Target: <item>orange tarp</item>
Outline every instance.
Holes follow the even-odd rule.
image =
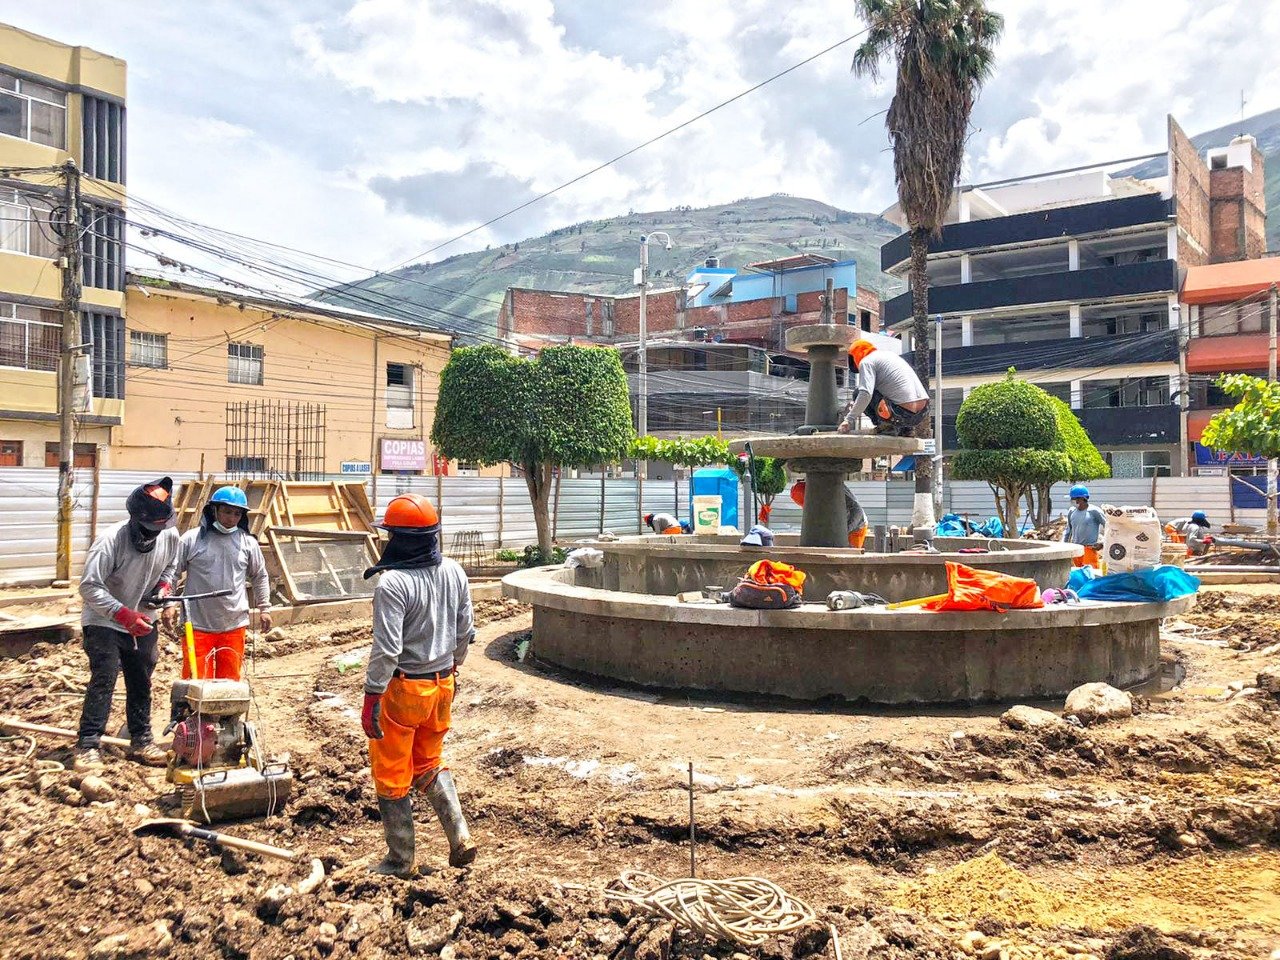
[[[934,611],[1003,611],[1011,609],[1030,609],[1044,607],[1038,586],[1034,580],[973,568],[950,561],[946,563],[948,594],[944,597],[924,604],[924,609]]]
[[[789,585],[798,592],[802,591],[806,574],[791,565],[785,563],[766,560],[760,560],[752,564],[747,573],[748,578],[762,584],[782,584]]]
[[[1265,291],[1274,283],[1280,285],[1280,257],[1265,258],[1189,267],[1181,294],[1181,301],[1188,304],[1201,304],[1230,302]]]

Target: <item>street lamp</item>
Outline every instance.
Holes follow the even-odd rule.
[[[673,245],[670,235],[662,231],[640,236],[640,266],[636,274],[636,282],[640,289],[639,300],[639,347],[637,389],[637,431],[640,436],[647,436],[648,390],[647,367],[647,294],[649,275],[649,262],[648,255],[650,239],[660,237],[665,241],[665,249],[670,251]]]

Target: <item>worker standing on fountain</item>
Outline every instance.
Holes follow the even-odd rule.
[[[929,409],[928,393],[911,366],[899,356],[876,348],[867,340],[859,339],[850,346],[849,355],[858,377],[857,393],[838,429],[840,433],[850,433],[856,421],[865,411],[873,422],[873,433],[910,436],[917,425],[926,419]]]
[[[477,851],[464,818],[450,771],[441,764],[442,742],[451,725],[451,707],[457,687],[456,676],[475,634],[468,579],[460,564],[441,555],[439,512],[425,496],[406,494],[391,499],[380,526],[391,534],[378,564],[365,572],[365,578],[382,573],[373,596],[373,642],[365,678],[362,726],[369,741],[370,761],[389,854],[372,871],[409,879],[414,873],[415,836],[411,791],[424,792],[440,822],[450,845],[449,865],[459,867],[473,862]]]
[[[90,546],[79,585],[82,602],[83,646],[89,661],[90,677],[82,708],[74,766],[77,772],[101,767],[100,742],[106,728],[117,678],[123,670],[126,694],[126,717],[131,743],[129,757],[149,765],[163,766],[167,755],[154,743],[151,719],[151,678],[158,660],[156,610],[146,599],[162,599],[171,593],[179,547],[178,533],[169,526],[173,517],[171,478],[165,477],[133,489],[126,501],[128,519],[112,527]]]
[[[1084,550],[1083,555],[1075,559],[1074,565],[1078,567],[1086,566],[1099,567],[1099,552],[1102,548],[1103,530],[1106,524],[1106,517],[1099,508],[1091,506],[1089,502],[1090,494],[1088,488],[1080,484],[1071,488],[1069,495],[1075,507],[1067,512],[1067,523],[1064,533],[1064,542],[1081,545]]]
[[[249,529],[247,497],[237,486],[224,486],[215,491],[203,508],[199,525],[182,536],[178,572],[187,574],[183,593],[200,594],[229,590],[228,595],[189,601],[185,606],[192,625],[193,651],[184,651],[182,679],[191,679],[193,661],[196,679],[241,679],[246,637],[253,611],[257,614],[259,630],[271,629],[269,579],[261,547]],[[248,593],[251,586],[254,604],[251,609]],[[176,715],[181,702],[170,704]],[[182,692],[180,687],[173,690],[175,695]]]
[[[844,495],[849,547],[863,548],[868,528],[867,517],[859,502],[847,486],[842,484]],[[790,492],[790,498],[802,509],[805,501],[806,481],[800,480],[793,485]]]

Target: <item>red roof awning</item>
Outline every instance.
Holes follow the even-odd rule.
[[[1280,256],[1257,259],[1190,267],[1187,271],[1181,294],[1181,301],[1188,304],[1205,304],[1229,302],[1264,292],[1273,284],[1280,284]]]
[[[1268,361],[1268,334],[1246,333],[1229,335],[1192,338],[1188,344],[1187,370],[1192,373],[1214,373],[1232,371],[1249,371],[1266,369]]]

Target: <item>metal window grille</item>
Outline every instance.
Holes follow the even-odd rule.
[[[253,344],[232,342],[228,344],[228,382],[251,385],[263,385],[264,352],[262,346]]]
[[[61,326],[56,311],[25,307],[10,303],[0,303],[0,367],[10,367],[29,370],[53,372],[57,370],[61,348]],[[39,316],[38,320],[22,314],[31,312]]]
[[[167,368],[167,335],[135,331],[130,331],[130,365],[155,368]]]
[[[98,398],[123,399],[125,394],[125,328],[123,318],[117,315],[98,312],[82,313],[81,331],[84,343],[91,345],[93,380],[93,395]]]
[[[82,258],[82,280],[85,286],[113,290],[124,290],[124,219],[117,210],[94,204],[83,204],[81,210],[81,218],[84,228],[81,244]]]
[[[292,401],[251,400],[226,404],[226,460],[228,473],[243,476],[297,480],[321,479],[324,474],[326,405]]]
[[[117,183],[125,183],[125,156],[126,108],[121,104],[99,97],[83,95],[83,169],[88,176]]]

